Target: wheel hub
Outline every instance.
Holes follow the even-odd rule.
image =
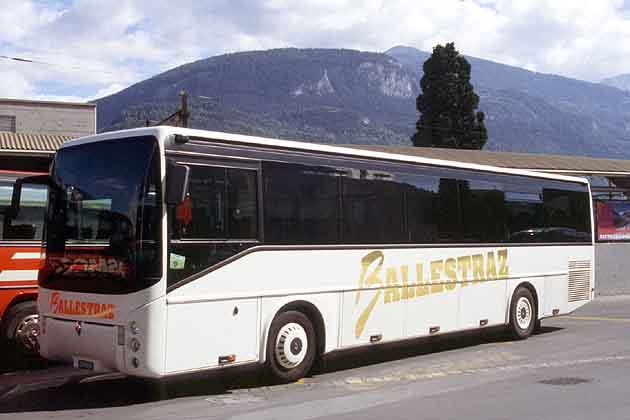
[[[525,330],[529,328],[532,321],[532,307],[530,302],[526,297],[521,297],[518,301],[516,307],[516,320],[519,328]]]
[[[306,332],[300,324],[294,323],[290,323],[283,326],[278,333],[275,348],[275,357],[280,366],[286,369],[291,369],[297,366],[303,362],[306,356],[308,348],[308,341]]]
[[[290,346],[291,352],[294,356],[295,355],[299,354],[303,346],[302,341],[301,342],[300,338],[296,338],[294,339],[293,339]]]
[[[39,334],[39,315],[33,314],[22,319],[16,328],[15,335],[15,340],[17,344],[21,346],[23,350],[29,353],[35,353],[38,351],[39,347],[37,338]]]

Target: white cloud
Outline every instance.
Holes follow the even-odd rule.
[[[4,69],[0,66],[0,97],[18,99],[32,97],[35,93],[35,88],[25,77],[15,70],[9,69]]]
[[[52,21],[61,13],[60,9],[53,7],[45,7],[37,8],[34,2],[30,0],[3,0],[0,10],[0,40],[7,42],[19,42],[25,38],[31,33],[37,30],[47,23]]]
[[[115,83],[104,87],[100,89],[93,95],[85,99],[88,101],[100,98],[111,95],[120,91],[127,87],[126,85]]]
[[[556,0],[440,0],[305,0],[298,2],[286,0],[180,0],[175,4],[166,0],[118,0],[113,7],[110,0],[64,1],[4,0],[9,3],[0,9],[0,54],[26,57],[53,64],[8,64],[8,71],[0,61],[0,76],[10,73],[11,82],[0,81],[0,95],[58,95],[85,99],[107,94],[175,66],[194,60],[226,52],[283,47],[337,47],[382,51],[394,45],[407,44],[429,51],[437,43],[453,41],[462,53],[547,72],[596,81],[604,77],[630,71],[630,4],[621,0]]]

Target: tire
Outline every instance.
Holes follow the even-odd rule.
[[[537,323],[537,310],[533,296],[529,289],[522,287],[518,287],[515,291],[512,298],[510,308],[509,332],[513,339],[520,340],[528,338],[533,332]]]
[[[6,312],[3,321],[3,329],[2,331],[3,337],[13,344],[18,351],[26,355],[37,355],[39,347],[37,343],[37,337],[39,333],[39,325],[37,305],[35,301],[26,301],[11,306]]]
[[[313,325],[307,316],[297,311],[288,311],[280,314],[274,319],[271,325],[267,345],[267,365],[273,377],[282,382],[290,382],[295,381],[306,376],[313,367],[317,352],[316,337]]]

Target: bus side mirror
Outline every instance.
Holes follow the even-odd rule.
[[[185,199],[188,189],[189,175],[190,169],[188,166],[179,164],[169,160],[167,162],[166,185],[166,203],[170,206],[176,206],[182,203]]]
[[[26,183],[27,184],[44,185],[48,186],[52,185],[52,178],[47,174],[45,175],[41,175],[18,178],[15,182],[13,187],[13,191],[11,201],[11,205],[5,209],[4,215],[8,218],[14,218],[18,215],[20,208],[22,185]]]

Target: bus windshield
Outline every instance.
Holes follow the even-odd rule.
[[[161,274],[160,231],[161,219],[161,200],[159,168],[159,151],[156,139],[152,137],[133,137],[85,144],[63,148],[57,153],[54,161],[45,236],[46,246],[46,258],[39,276],[40,286],[50,289],[103,294],[121,294],[134,292],[150,286],[158,282]]]

